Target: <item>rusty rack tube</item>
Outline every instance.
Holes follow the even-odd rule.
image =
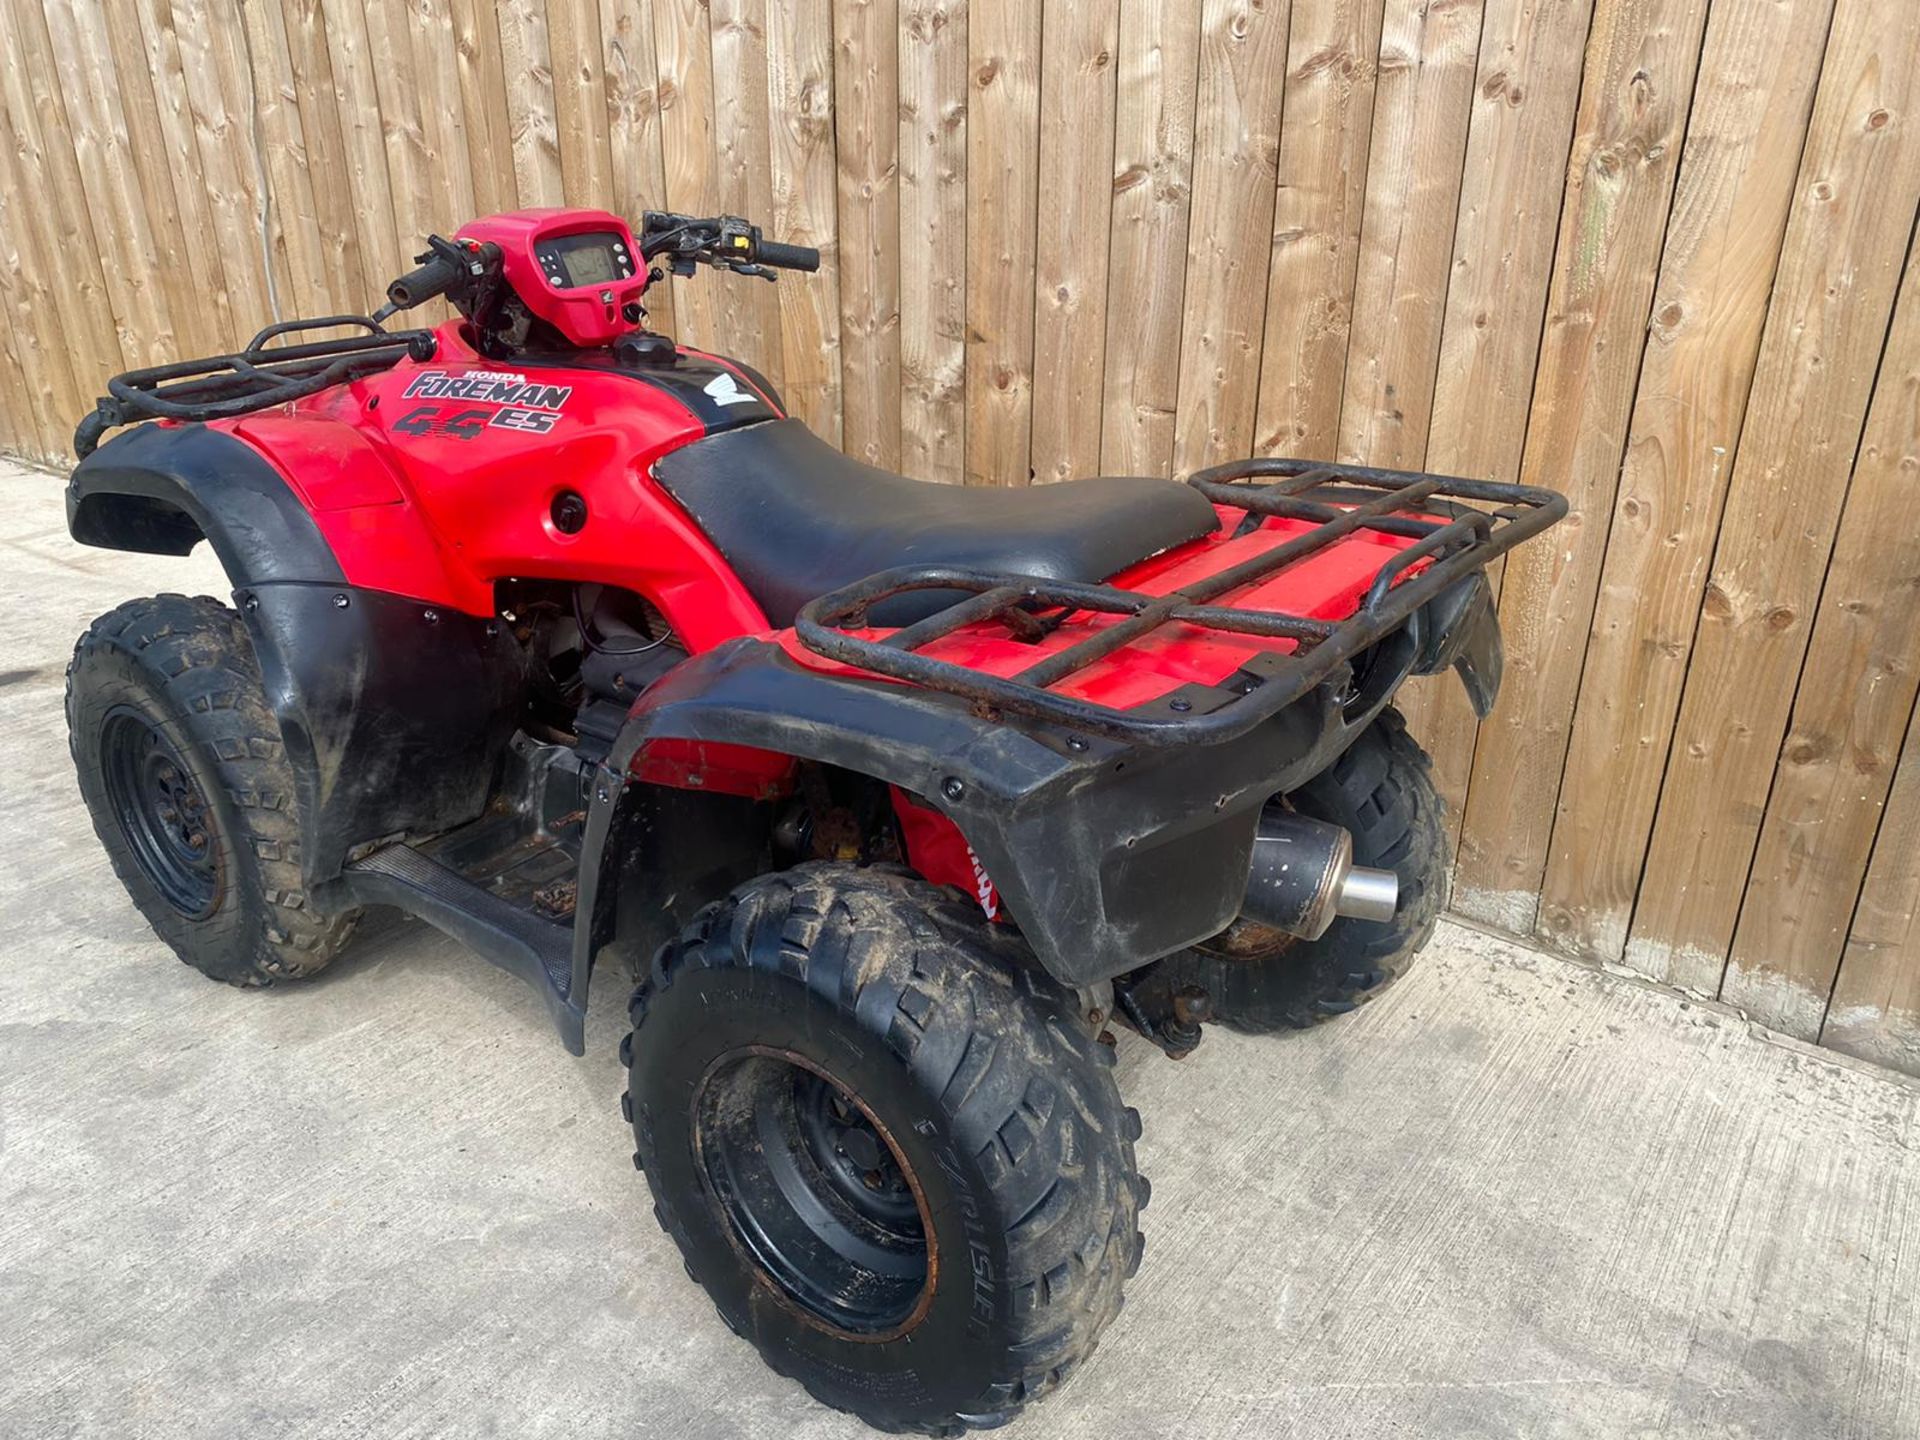
[[[883,572],[810,602],[796,617],[795,631],[806,648],[837,662],[962,698],[982,713],[1015,715],[1152,746],[1231,738],[1294,702],[1445,589],[1561,518],[1565,497],[1546,489],[1319,462],[1270,459],[1237,461],[1197,473],[1189,482],[1211,502],[1244,510],[1252,526],[1269,515],[1314,521],[1315,528],[1179,590],[1155,597],[1114,587],[944,567],[910,567]],[[1122,712],[1046,689],[1170,623],[1223,632],[1295,640],[1294,653],[1260,657],[1214,687],[1185,687],[1180,696]],[[1288,567],[1362,529],[1416,540],[1381,567],[1356,613],[1338,622],[1214,603],[1236,590],[1270,580]],[[1124,618],[1004,679],[920,654],[922,646],[971,625],[998,621],[1022,639],[1037,640],[1074,613],[1106,613]],[[925,590],[968,592],[952,604],[877,641],[846,632],[867,627],[870,608],[896,595]],[[1424,559],[1428,568],[1408,578],[1408,569]],[[1496,507],[1481,509],[1449,503],[1458,500]],[[1332,498],[1340,486],[1362,492]]]

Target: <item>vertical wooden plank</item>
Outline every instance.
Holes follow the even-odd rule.
[[[711,215],[719,208],[713,137],[714,84],[708,8],[704,0],[654,0],[654,28],[667,209],[693,215]],[[697,275],[688,280],[673,281],[672,302],[682,343],[710,349],[720,344],[722,305],[713,276]]]
[[[612,210],[616,199],[606,100],[605,56],[598,0],[547,0],[548,37],[559,148],[567,204]]]
[[[1030,482],[1031,407],[1033,384],[1033,290],[1037,210],[1039,95],[1038,77],[1042,12],[1037,4],[974,6],[968,21],[968,55],[973,87],[968,116],[966,364],[966,479],[973,484],[1022,485]]]
[[[0,305],[0,454],[37,458],[42,457],[42,443],[38,420],[33,411],[23,365],[14,342],[12,316],[4,305]]]
[[[1289,12],[1287,0],[1207,0],[1203,10],[1195,125],[1195,154],[1173,464],[1176,475],[1251,453],[1269,268]]]
[[[566,203],[545,0],[503,0],[498,13],[504,72],[507,77],[507,109],[519,203],[523,206],[558,206]]]
[[[1108,247],[1111,222],[1118,0],[1047,0],[1043,16],[1038,193],[1041,197],[1036,245],[1035,346],[1031,465],[1037,480],[1047,482],[1099,473],[1108,289]]]
[[[93,237],[104,255],[112,257],[104,275],[118,320],[121,349],[131,363],[148,366],[172,359],[173,324],[167,298],[159,282],[160,256],[134,166],[102,10],[94,6],[77,6],[54,0],[44,7],[52,68],[46,79],[58,91]],[[24,30],[15,41],[24,48],[36,48],[36,36],[24,32],[34,17],[15,15]]]
[[[358,310],[365,296],[329,265],[310,176],[307,148],[283,14],[277,3],[241,3],[240,60],[247,68],[254,150],[263,179],[259,200],[269,215],[275,273],[284,277],[284,288],[278,298],[283,319]]]
[[[1738,913],[1846,487],[1843,478],[1855,456],[1920,195],[1920,123],[1893,124],[1895,116],[1920,121],[1920,24],[1871,0],[1839,0],[1799,180],[1799,204],[1783,250],[1749,409],[1702,608],[1627,952],[1628,964],[1649,963],[1679,983],[1705,988],[1719,978]],[[1770,1025],[1807,1039],[1817,1034],[1830,985],[1814,988],[1788,957],[1750,957],[1756,968],[1728,970],[1720,992]]]
[[[48,335],[49,346],[67,351],[73,384],[74,421],[102,390],[107,377],[127,367],[116,318],[104,280],[77,167],[57,95],[48,89],[52,69],[44,20],[36,0],[13,0],[4,14],[15,42],[0,50],[0,104],[5,126],[0,142],[13,152],[13,220],[24,220],[33,238],[34,267],[47,279],[39,297],[57,322]]]
[[[925,479],[957,484],[964,479],[965,409],[965,324],[967,248],[967,11],[963,0],[901,0],[899,218],[902,254],[914,257],[911,264],[902,263],[900,276],[901,464],[906,473]]]
[[[475,214],[475,195],[459,77],[456,28],[450,0],[407,0],[407,28],[413,79],[419,90],[421,127],[432,217],[429,229],[448,234]]]
[[[0,93],[0,305],[8,313],[14,361],[19,366],[16,415],[23,404],[35,421],[30,443],[22,443],[25,450],[48,457],[65,452],[74,426],[88,407],[92,395],[75,375],[51,293],[52,268],[44,247],[44,231],[21,203],[29,192],[18,167],[16,139],[3,97]]]
[[[339,109],[335,100],[332,67],[321,0],[283,0],[282,16],[288,68],[305,144],[306,176],[318,221],[319,262],[326,273],[335,306],[344,313],[366,313],[381,303],[383,286],[390,277],[364,264],[349,175],[350,163]]]
[[[1294,0],[1290,19],[1275,206],[1256,411],[1255,453],[1330,459],[1336,452],[1366,183],[1384,0]]]
[[[605,28],[608,125],[614,176],[615,208],[637,230],[643,211],[667,209],[661,126],[659,73],[656,65],[651,10],[646,0],[603,0],[602,13]],[[651,326],[671,335],[674,329],[671,284],[663,283],[649,287],[646,298]]]
[[[834,118],[837,128],[837,191],[844,449],[865,462],[892,469],[902,463],[901,201],[900,158],[903,124],[899,0],[841,0],[834,10]]]
[[[54,463],[66,457],[73,426],[85,405],[71,394],[74,386],[63,355],[47,351],[41,338],[32,328],[19,276],[13,269],[19,262],[19,253],[9,242],[7,206],[0,200],[0,325],[5,325],[0,337],[0,392],[4,392],[6,413],[0,432],[0,451]],[[10,168],[7,157],[0,154],[0,182],[4,180]]]
[[[1555,947],[1596,958],[1619,959],[1641,868],[1706,571],[1743,418],[1830,16],[1831,0],[1720,0],[1712,6],[1680,173],[1583,671],[1543,886],[1536,933]]]
[[[492,214],[514,209],[519,203],[507,85],[499,22],[494,0],[451,0],[456,75],[469,157],[475,214]],[[651,56],[651,36],[646,45]],[[649,65],[648,84],[653,83]]]
[[[1390,467],[1419,468],[1426,452],[1447,279],[1468,136],[1483,0],[1441,6],[1418,0],[1389,0],[1383,22],[1365,200],[1341,415],[1340,459]]]
[[[833,0],[769,0],[768,93],[771,124],[771,209],[759,218],[768,238],[819,248],[821,258],[818,273],[785,272],[774,287],[785,400],[789,411],[835,445],[841,441],[841,327],[837,206],[839,188],[834,131],[834,62]]]
[[[208,354],[231,347],[237,340],[229,302],[222,253],[217,241],[210,201],[204,190],[177,45],[166,0],[107,0],[107,32],[114,51],[134,163],[142,184],[143,202],[159,243],[175,339],[181,354]]]
[[[1481,727],[1464,814],[1453,903],[1459,912],[1520,934],[1531,932],[1618,473],[1646,336],[1646,321],[1671,201],[1707,10],[1706,0],[1599,0],[1591,37],[1521,474],[1522,483],[1558,488],[1570,498],[1570,517],[1546,539],[1507,556],[1501,598],[1506,644],[1506,683],[1496,712]]]
[[[406,0],[363,0],[366,45],[370,61],[368,68],[376,92],[395,229],[392,255],[397,265],[407,265],[422,250],[424,237],[437,228],[431,197],[431,182],[427,172],[426,144],[418,93],[404,57],[410,54]]]
[[[1190,0],[1121,0],[1115,139],[1108,328],[1106,343],[1101,465],[1109,474],[1166,474],[1172,468],[1189,232],[1201,7]]]
[[[398,262],[410,265],[430,233],[447,233],[471,216],[473,197],[455,57],[455,30],[447,0],[365,0],[366,38],[375,62],[371,68],[377,91],[393,205]]]
[[[1736,994],[1794,986],[1826,1006],[1920,679],[1920,528],[1913,523],[1920,497],[1920,252],[1911,256],[1811,636],[1792,716],[1768,795],[1766,813],[1732,944],[1726,988]]]
[[[388,163],[388,151],[375,74],[375,56],[361,0],[324,0],[334,97],[340,119],[347,162],[347,176],[365,264],[377,288],[409,268],[419,248],[418,238],[406,238],[398,217]]]
[[[1447,293],[1425,466],[1434,472],[1511,482],[1518,474],[1528,416],[1593,0],[1490,0],[1482,24],[1479,65]],[[1419,679],[1398,700],[1411,731],[1432,755],[1435,784],[1448,808],[1448,824],[1456,835],[1468,785],[1478,722],[1462,688],[1451,673]]]
[[[1920,710],[1916,710],[1908,725],[1889,799],[1852,921],[1833,995],[1821,1032],[1821,1044],[1910,1073],[1920,1073]]]
[[[772,216],[771,123],[768,92],[767,0],[711,0],[711,36],[714,91],[714,137],[720,209],[764,226]],[[724,350],[763,370],[777,389],[785,390],[784,358],[781,352],[779,299],[765,282],[713,271],[702,279],[722,292]]]
[[[257,78],[249,60],[246,27],[239,0],[173,0],[172,19],[193,120],[201,183],[210,197],[236,322],[236,340],[242,340],[266,323],[291,316],[286,307],[292,286],[280,216],[272,203],[256,126]]]

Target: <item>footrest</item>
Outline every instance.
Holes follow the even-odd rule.
[[[410,846],[394,843],[346,867],[343,877],[357,903],[390,905],[421,918],[479,953],[483,958],[534,985],[541,992],[570,1052],[584,1053],[584,1011],[572,1005],[573,930],[547,920],[495,894]]]

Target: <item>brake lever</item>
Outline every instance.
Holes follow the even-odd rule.
[[[718,271],[732,271],[733,275],[756,275],[770,284],[778,284],[780,277],[759,263],[750,259],[731,259],[726,255],[708,255],[706,262]]]

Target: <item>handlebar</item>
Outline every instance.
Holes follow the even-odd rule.
[[[645,260],[664,259],[674,274],[691,275],[697,263],[773,280],[773,268],[815,273],[821,261],[818,248],[765,240],[759,228],[734,215],[698,218],[666,212],[644,212],[637,246]],[[498,274],[502,251],[494,243],[447,239],[432,234],[416,268],[389,283],[386,303],[372,318],[379,320],[447,294],[462,304],[485,298],[490,279]]]
[[[387,298],[400,309],[410,308],[443,294],[461,279],[464,268],[437,255],[424,264],[391,282],[387,291]]]
[[[387,290],[388,305],[375,318],[380,318],[399,310],[409,309],[434,298],[477,285],[498,266],[501,256],[499,247],[491,243],[452,241],[434,235],[428,237],[428,250],[415,258],[422,263],[414,270],[392,281]]]
[[[817,248],[763,240],[757,244],[756,259],[762,264],[810,273],[818,271],[821,256]]]
[[[691,217],[671,212],[644,212],[638,243],[646,260],[664,259],[675,274],[690,275],[698,263],[773,280],[770,268],[815,272],[820,265],[820,252],[815,248],[765,240],[760,229],[737,216]]]

